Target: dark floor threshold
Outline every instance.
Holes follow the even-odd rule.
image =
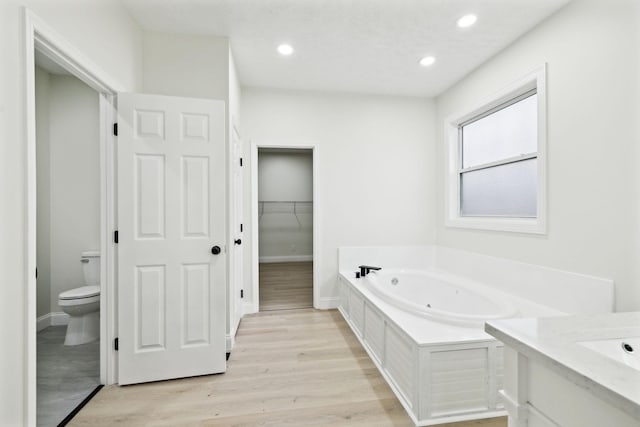
[[[99,392],[103,385],[101,384],[96,387],[81,403],[58,424],[58,427],[63,427],[67,425],[93,397]]]

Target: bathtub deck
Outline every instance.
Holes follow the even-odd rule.
[[[123,387],[107,386],[71,421],[70,426],[108,426],[116,424],[129,426],[170,425],[243,426],[379,426],[400,427],[413,425],[399,402],[337,310],[323,311],[304,309],[266,312],[244,317],[237,335],[236,346],[230,357],[226,374]],[[445,427],[507,427],[506,418],[441,425]]]
[[[503,349],[499,341],[480,330],[469,328],[454,327],[415,316],[384,301],[368,289],[367,282],[347,279],[342,275],[339,282],[339,310],[400,401],[418,425],[431,425],[453,421],[466,421],[486,417],[499,417],[507,415],[497,390],[502,389]]]

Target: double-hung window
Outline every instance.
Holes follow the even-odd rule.
[[[545,169],[544,165],[545,127],[545,111],[544,68],[513,85],[479,106],[457,115],[447,121],[449,144],[448,215],[447,222],[448,226],[495,230],[539,233],[545,233]]]

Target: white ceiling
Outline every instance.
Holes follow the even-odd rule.
[[[420,96],[432,97],[440,93],[571,0],[121,0],[143,30],[229,37],[232,50],[241,82],[244,86]],[[478,15],[478,22],[471,28],[463,29],[457,27],[456,20],[467,12]],[[280,43],[290,43],[295,49],[294,55],[282,57],[275,50]],[[433,66],[426,68],[418,66],[419,58],[431,54],[438,59]]]

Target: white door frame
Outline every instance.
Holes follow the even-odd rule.
[[[240,145],[241,154],[240,159],[244,157],[244,145],[234,117],[232,116],[230,121],[231,125],[230,127],[229,144],[228,183],[227,187],[229,195],[228,202],[228,232],[229,236],[228,249],[228,296],[226,339],[226,351],[231,352],[235,344],[235,337],[239,323],[245,312],[244,307],[244,302],[237,292],[238,288],[245,290],[244,283],[240,282],[236,274],[237,252],[235,245],[235,240],[240,230],[234,228],[236,219],[238,214],[236,210],[236,185],[234,172],[239,160],[235,156],[235,142],[237,141]],[[243,204],[243,210],[240,214],[242,218],[240,222],[244,223],[245,209]],[[247,252],[243,250],[241,265],[244,270],[244,253]],[[246,240],[244,230],[240,233],[240,238]],[[239,197],[244,198],[244,191],[242,188]],[[239,310],[239,319],[234,318]],[[246,275],[243,274],[242,281]]]
[[[25,268],[24,275],[26,279],[27,291],[25,295],[26,328],[27,332],[26,349],[27,366],[25,379],[26,417],[26,426],[35,426],[36,422],[36,280],[35,276],[36,262],[37,229],[36,224],[36,132],[35,103],[35,50],[41,52],[99,93],[100,97],[100,175],[101,249],[100,358],[100,381],[104,384],[115,383],[116,358],[111,345],[116,330],[115,301],[115,246],[111,238],[112,232],[115,228],[115,204],[114,157],[115,140],[110,127],[115,121],[114,103],[118,92],[123,92],[123,87],[65,39],[28,8],[24,8],[25,38],[24,50],[26,127],[25,168],[27,188]]]
[[[320,246],[319,231],[320,227],[319,204],[319,181],[318,177],[319,165],[319,147],[317,143],[293,142],[274,142],[262,141],[251,143],[251,211],[252,217],[251,240],[252,268],[252,312],[257,313],[259,309],[259,222],[258,199],[258,148],[288,149],[312,149],[313,187],[313,289],[313,307],[317,309],[326,308],[320,299],[318,277],[320,261]]]

